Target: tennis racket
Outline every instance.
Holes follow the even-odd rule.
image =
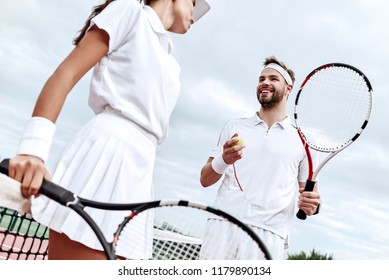
[[[367,77],[359,70],[353,66],[341,63],[329,63],[321,66],[312,71],[305,79],[298,92],[295,100],[294,115],[295,125],[305,147],[308,161],[309,170],[305,188],[305,191],[312,191],[319,173],[325,164],[336,155],[357,140],[360,135],[367,125],[369,120],[372,108],[372,87]],[[314,168],[310,149],[312,149],[326,154],[318,165]],[[306,213],[300,209],[297,214],[297,217],[302,220],[306,219]]]
[[[124,204],[105,203],[86,199],[79,197],[64,188],[45,179],[40,190],[41,194],[77,212],[91,228],[96,235],[102,246],[108,259],[117,259],[126,252],[134,252],[134,259],[271,259],[271,255],[261,240],[252,229],[234,217],[223,211],[198,203],[180,200],[159,200],[142,203]],[[112,242],[106,237],[93,219],[85,210],[86,207],[113,211],[130,210],[131,214],[125,217],[113,235]],[[9,192],[13,202],[7,205],[16,209],[20,203],[24,205],[16,210],[21,211],[28,208],[25,201],[20,194],[20,184],[9,177],[2,175],[12,182],[8,184],[1,183],[0,193],[4,193],[2,199],[0,195],[0,205],[7,201],[4,197]],[[1,173],[8,174],[9,159],[5,159],[0,164]],[[149,231],[144,222],[152,216],[154,221],[154,228]],[[9,187],[13,187],[13,191],[4,190]],[[140,255],[147,257],[136,257]]]

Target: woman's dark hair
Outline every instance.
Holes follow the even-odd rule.
[[[73,44],[75,45],[79,45],[78,44],[85,35],[90,25],[92,19],[102,11],[111,3],[115,1],[116,0],[106,0],[105,3],[93,7],[91,15],[88,18],[83,28],[79,31],[79,35],[73,40]],[[142,1],[145,2],[146,5],[149,5],[152,0],[137,0],[138,1],[141,3]],[[136,1],[134,0],[128,0],[131,1]]]

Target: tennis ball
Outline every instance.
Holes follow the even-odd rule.
[[[244,141],[242,137],[238,136],[231,138],[234,139],[238,139],[238,141],[232,144],[232,146],[243,145],[244,145]]]

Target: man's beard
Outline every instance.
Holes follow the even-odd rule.
[[[283,99],[284,94],[280,91],[275,90],[271,95],[269,99],[269,97],[263,98],[261,98],[259,90],[257,93],[257,98],[259,102],[264,110],[271,110],[275,108],[280,104]]]

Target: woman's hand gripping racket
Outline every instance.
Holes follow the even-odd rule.
[[[372,109],[372,87],[368,79],[361,71],[354,67],[346,64],[338,63],[332,63],[318,67],[308,75],[302,84],[296,96],[294,116],[296,126],[299,134],[305,146],[308,160],[309,168],[308,178],[306,182],[305,191],[313,191],[318,174],[322,168],[329,160],[356,140],[360,135],[367,125]],[[325,153],[329,153],[314,170],[310,148]],[[297,214],[298,219],[306,219],[306,213],[300,209]]]
[[[259,256],[263,259],[272,259],[266,247],[252,229],[227,213],[202,204],[179,200],[169,201],[161,200],[142,203],[126,204],[117,204],[98,202],[78,197],[71,192],[45,179],[39,192],[64,206],[69,207],[81,216],[88,224],[96,235],[102,246],[108,259],[116,259],[123,255],[119,252],[127,251],[134,252],[134,258],[139,259],[135,253],[140,253],[140,255],[151,255],[145,258],[161,259],[236,259],[237,253],[247,250],[249,256]],[[92,218],[83,208],[92,208],[115,211],[120,210],[130,210],[131,214],[122,221],[114,234],[112,243],[109,241]],[[215,230],[204,230],[210,218],[223,222],[237,237],[238,242],[234,243],[233,239],[222,238],[225,233]],[[7,187],[15,189],[16,180],[6,177],[13,182],[1,184],[0,192],[6,195],[0,200],[7,200]],[[5,159],[0,164],[0,172],[8,176],[9,159]],[[146,230],[145,220],[154,217],[154,229]],[[15,190],[11,196],[15,204]],[[121,238],[124,231],[129,238]],[[204,238],[208,246],[201,246]],[[145,238],[146,242],[141,242],[142,238]],[[23,201],[21,194],[19,199]]]

